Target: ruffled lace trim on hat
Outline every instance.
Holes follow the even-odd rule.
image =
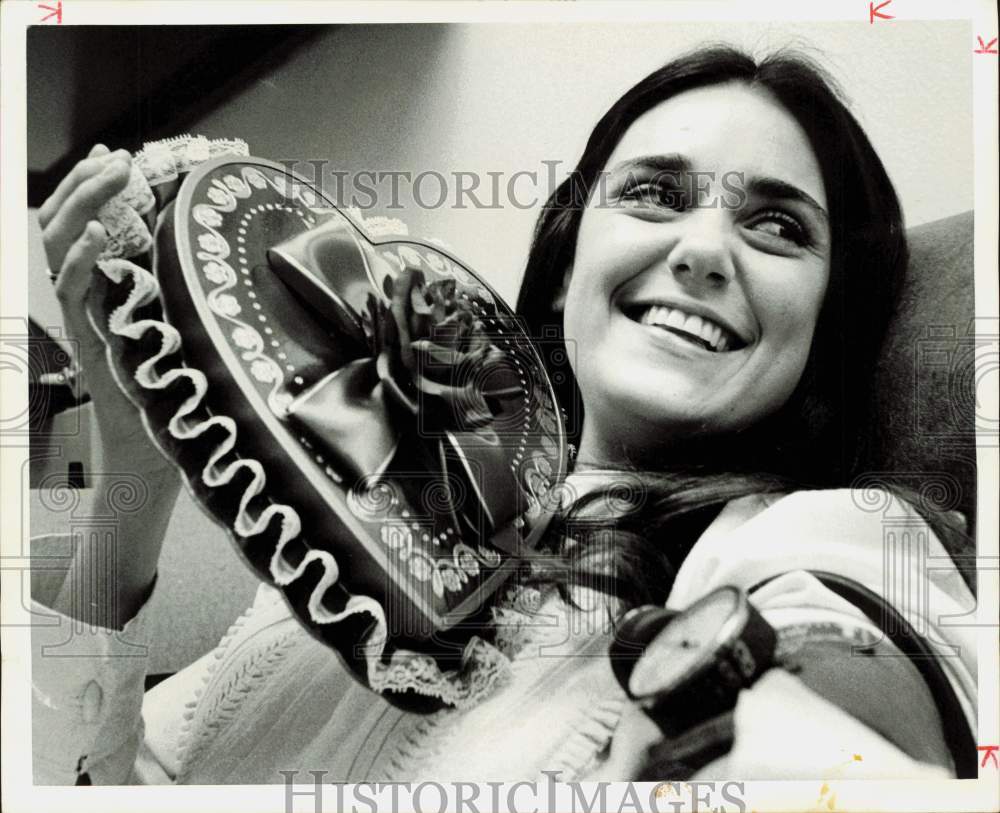
[[[146,253],[152,246],[151,224],[146,218],[155,208],[156,198],[152,188],[175,180],[199,164],[222,155],[249,156],[249,148],[245,141],[238,139],[208,139],[203,136],[185,135],[145,144],[143,149],[133,157],[129,180],[124,190],[98,208],[97,217],[107,232],[107,242],[100,258],[131,258]]]
[[[203,136],[182,135],[158,141],[145,143],[143,149],[133,156],[129,180],[125,189],[99,208],[97,218],[106,229],[108,240],[100,258],[131,258],[146,253],[152,246],[152,224],[147,216],[154,210],[157,200],[152,188],[175,181],[201,163],[222,156],[250,157],[248,144],[242,139],[209,139]],[[369,238],[410,236],[406,222],[396,218],[378,215],[365,216],[357,206],[346,208],[347,213]],[[447,248],[443,241],[430,237],[429,241]]]

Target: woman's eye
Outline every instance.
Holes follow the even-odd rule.
[[[618,195],[620,200],[640,205],[659,206],[679,210],[687,209],[687,202],[682,189],[676,185],[660,182],[638,182],[627,184]]]
[[[805,229],[795,218],[781,211],[768,211],[754,220],[750,227],[756,231],[784,241],[788,241],[801,246],[809,242],[808,236]]]

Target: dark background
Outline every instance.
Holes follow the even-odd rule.
[[[270,71],[331,26],[35,26],[27,33],[27,122],[28,206],[38,208],[70,168],[97,142],[138,151],[143,142],[176,135],[233,96],[234,92]]]

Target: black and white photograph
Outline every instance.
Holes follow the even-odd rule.
[[[820,10],[791,3],[131,3],[21,0],[4,4],[0,443],[3,507],[4,808],[11,810],[523,811],[1000,810],[998,556],[997,11],[989,3],[841,2]]]

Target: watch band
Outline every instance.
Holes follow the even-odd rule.
[[[774,630],[752,605],[742,590],[727,586],[711,592],[683,612],[669,615],[657,608],[640,608],[624,617],[612,645],[613,668],[628,695],[638,703],[669,739],[678,737],[698,726],[733,709],[741,689],[749,686],[772,665],[777,638]],[[732,610],[718,629],[692,629],[684,631],[679,646],[699,650],[688,671],[671,679],[668,685],[657,686],[651,683],[637,692],[634,678],[639,659],[635,656],[636,648],[643,648],[647,659],[666,630],[699,618],[699,614],[711,602],[732,601]]]
[[[649,748],[643,765],[636,777],[638,781],[686,780],[708,764],[726,755],[731,750],[735,735],[733,711],[728,711],[718,716],[701,722],[679,737],[662,740]]]

